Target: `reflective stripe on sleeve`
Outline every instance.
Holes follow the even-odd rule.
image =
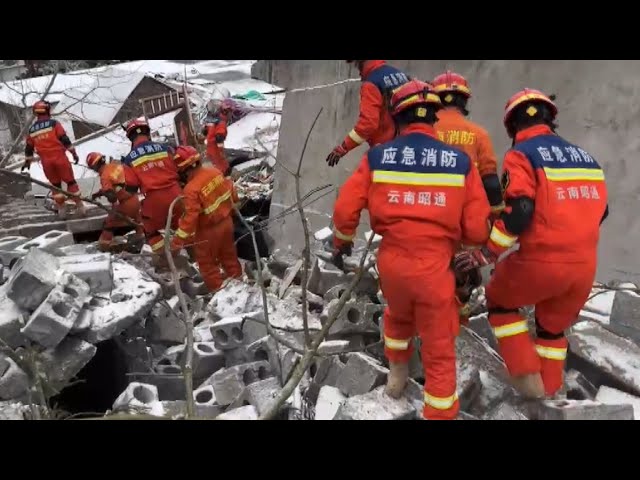
[[[512,236],[505,233],[501,231],[494,225],[491,231],[490,238],[491,241],[500,246],[505,248],[509,248],[513,246],[516,242],[518,238],[517,236]]]
[[[355,234],[353,235],[347,235],[341,232],[336,228],[334,226],[334,235],[339,239],[347,242],[351,241],[355,238]]]
[[[448,397],[437,397],[430,394],[425,391],[424,394],[424,403],[436,409],[441,410],[446,410],[452,408],[458,398],[457,392],[452,395]]]
[[[562,361],[566,360],[567,354],[567,348],[548,347],[540,345],[536,345],[536,349],[539,356],[546,359]]]
[[[190,235],[190,234],[179,228],[176,232],[176,236],[182,239],[187,239]]]
[[[407,350],[409,347],[410,339],[403,340],[391,338],[387,336],[384,336],[384,340],[385,346],[391,350]]]
[[[359,145],[365,142],[365,139],[360,136],[355,130],[350,131],[348,135],[355,143]]]

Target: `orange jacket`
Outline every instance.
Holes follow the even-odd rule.
[[[232,180],[224,177],[222,173],[216,167],[200,167],[191,177],[183,190],[184,202],[184,213],[179,222],[179,227],[175,235],[172,248],[177,249],[182,247],[190,237],[200,230],[217,224],[231,215],[234,203],[239,201]]]
[[[589,153],[552,132],[547,125],[536,125],[521,131],[516,135],[514,147],[505,154],[503,166],[502,184],[505,192],[506,209],[494,224],[487,247],[498,255],[520,241],[519,255],[544,262],[557,262],[566,263],[595,261],[600,225],[607,211],[607,189],[602,169]],[[535,202],[532,215],[524,215],[517,206],[523,197]]]
[[[429,126],[421,124],[413,124],[404,129],[394,140],[373,148],[366,153],[357,169],[342,186],[334,210],[334,245],[338,247],[353,240],[362,209],[368,208],[372,230],[383,237],[382,244],[405,250],[408,254],[416,256],[441,256],[449,262],[461,241],[470,244],[484,244],[488,237],[490,208],[477,171],[466,154],[437,140],[435,130]]]
[[[60,158],[67,158],[66,153],[68,149],[72,154],[75,150],[62,125],[57,121],[47,116],[39,116],[30,128],[26,137],[25,157],[32,157],[35,151],[40,156],[41,160],[45,162]]]
[[[479,125],[469,120],[454,106],[440,110],[437,115],[438,120],[435,126],[439,139],[464,151],[470,158],[478,169],[491,205],[498,205],[502,203],[502,194],[497,174],[497,161],[491,139],[487,131]]]
[[[103,167],[100,172],[101,190],[112,204],[116,201],[124,202],[137,192],[139,185],[135,174],[131,168],[118,162],[111,162]]]
[[[214,117],[213,121],[205,126],[206,132],[207,147],[206,149],[207,155],[211,160],[215,167],[221,170],[222,173],[225,173],[229,165],[224,154],[224,142],[227,136],[227,126],[228,120],[226,115],[222,114],[219,114]]]
[[[396,68],[386,64],[385,60],[366,60],[361,75],[362,83],[360,91],[360,109],[358,121],[353,129],[344,139],[342,145],[347,152],[357,147],[366,141],[371,147],[393,139],[395,135],[395,126],[387,106],[392,90],[409,81],[407,75]]]
[[[168,145],[158,143],[151,141],[148,137],[140,136],[133,145],[131,152],[124,158],[123,163],[131,168],[144,194],[154,190],[159,190],[171,187],[179,184],[177,169],[174,162],[172,153],[169,149]]]

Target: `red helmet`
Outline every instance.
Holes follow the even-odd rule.
[[[436,93],[441,94],[447,92],[452,92],[461,93],[467,97],[471,97],[471,91],[466,79],[461,75],[448,70],[444,73],[437,76],[433,81],[433,86]]]
[[[50,113],[51,106],[49,102],[42,100],[35,102],[32,107],[33,114],[36,115],[49,115]]]
[[[87,155],[86,160],[87,166],[91,169],[95,171],[99,170],[100,166],[105,164],[105,160],[104,155],[98,152],[92,152]]]
[[[187,145],[185,146],[177,146],[174,156],[174,161],[176,165],[179,172],[183,171],[201,159],[199,152],[193,147]]]
[[[393,93],[391,100],[390,110],[392,117],[407,109],[419,105],[432,104],[441,105],[441,100],[433,91],[433,87],[428,83],[417,80],[412,80],[396,89]]]
[[[132,141],[138,135],[150,135],[150,127],[147,121],[143,118],[132,119],[125,127],[127,137]]]
[[[515,108],[526,102],[535,101],[539,101],[543,102],[549,106],[551,111],[552,119],[554,119],[558,112],[557,107],[551,99],[551,98],[538,90],[526,88],[512,96],[507,102],[505,108],[505,113],[503,121],[506,128],[509,130],[508,123],[511,115]]]

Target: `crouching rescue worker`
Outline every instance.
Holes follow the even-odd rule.
[[[184,188],[184,212],[171,245],[172,250],[178,250],[190,244],[194,244],[195,257],[202,277],[209,290],[213,293],[222,286],[223,280],[220,270],[222,268],[227,278],[242,278],[242,269],[238,260],[234,236],[233,205],[238,199],[232,180],[226,177],[215,167],[202,167],[200,155],[195,148],[188,146],[178,146],[174,159],[180,175],[186,184]]]
[[[465,153],[438,140],[433,126],[441,103],[439,97],[423,82],[412,80],[396,91],[391,99],[391,111],[400,133],[394,140],[373,148],[366,153],[357,169],[340,189],[333,216],[335,254],[348,251],[351,247],[362,209],[367,207],[373,231],[383,237],[378,254],[378,267],[382,292],[388,304],[384,314],[384,332],[385,354],[391,364],[385,393],[395,398],[401,395],[406,385],[415,334],[420,335],[425,376],[423,416],[427,419],[455,419],[459,410],[459,403],[456,391],[456,367],[455,338],[459,330],[454,274],[451,264],[454,253],[462,240],[483,244],[489,236],[488,219],[490,209],[478,173]]]
[[[210,122],[205,125],[202,133],[206,140],[206,153],[213,166],[222,172],[225,177],[230,174],[231,168],[226,158],[224,151],[224,142],[227,136],[227,128],[232,112],[232,106],[231,102],[224,100]]]
[[[131,168],[119,162],[114,161],[107,163],[103,154],[96,152],[90,152],[85,159],[88,167],[99,174],[101,186],[100,190],[92,195],[93,200],[103,196],[111,203],[113,212],[117,212],[141,225],[136,227],[114,213],[110,213],[105,221],[102,232],[98,241],[101,251],[109,251],[112,246],[115,229],[124,233],[135,229],[136,235],[141,238],[143,234],[142,221],[140,211],[140,203],[138,197],[138,182]]]
[[[29,169],[35,152],[39,155],[44,173],[50,184],[58,188],[62,188],[62,182],[66,183],[66,191],[75,194],[73,198],[77,206],[77,210],[80,215],[85,215],[85,208],[80,196],[79,187],[75,179],[73,169],[66,154],[67,150],[71,153],[76,165],[79,159],[75,149],[61,124],[56,120],[51,118],[49,102],[39,101],[33,104],[32,110],[37,119],[29,129],[26,139],[25,156],[25,162],[22,170]],[[56,205],[57,212],[62,219],[66,217],[65,195],[52,190],[52,195]]]
[[[153,252],[161,255],[156,259],[158,267],[165,266],[166,260],[163,252],[164,242],[164,236],[159,232],[165,228],[170,205],[182,193],[176,167],[168,145],[150,141],[150,128],[145,119],[133,119],[125,127],[127,137],[132,143],[132,151],[124,157],[123,163],[131,168],[144,195],[141,210],[144,231],[147,241]],[[179,219],[182,212],[182,202],[177,202],[173,209],[171,224],[172,229],[177,228]]]
[[[498,256],[519,241],[521,248],[497,264],[493,275],[486,288],[489,319],[513,383],[523,396],[534,398],[555,395],[563,384],[563,372],[568,344],[564,333],[576,320],[590,293],[595,275],[600,225],[608,214],[607,189],[603,172],[597,161],[585,150],[555,134],[557,109],[551,98],[536,90],[524,89],[511,97],[506,105],[504,124],[515,145],[504,156],[502,180],[506,208],[493,225],[488,243],[481,249],[464,252],[455,263],[455,268],[462,272],[495,262]],[[518,310],[526,305],[535,305],[536,339],[530,338],[526,319]]]
[[[346,60],[347,63],[356,63],[362,80],[360,91],[360,109],[358,121],[355,126],[344,139],[340,145],[336,146],[326,159],[327,164],[332,167],[338,164],[341,158],[349,152],[365,142],[371,147],[393,139],[396,133],[395,126],[387,107],[393,91],[410,80],[405,73],[381,60]]]

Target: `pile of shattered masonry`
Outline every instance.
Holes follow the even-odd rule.
[[[0,240],[0,340],[0,419],[41,418],[49,399],[73,384],[78,373],[90,363],[101,343],[114,338],[127,354],[127,385],[102,417],[120,416],[182,419],[186,416],[185,385],[182,369],[185,361],[186,327],[172,280],[152,270],[150,256],[100,253],[93,244],[75,244],[70,232],[51,231],[37,238],[7,237]],[[196,419],[257,419],[269,409],[304,353],[301,280],[304,270],[301,256],[276,252],[261,262],[268,307],[268,320],[279,337],[268,335],[261,289],[255,280],[256,262],[244,262],[245,279],[228,281],[222,290],[208,295],[195,266],[180,270],[180,287],[187,297],[194,324],[193,378]],[[457,340],[458,393],[461,403],[460,419],[633,419],[640,402],[640,296],[617,285],[608,286],[617,289],[611,312],[583,311],[580,322],[568,333],[571,349],[563,398],[525,403],[510,386],[484,311],[482,289],[476,293],[476,309],[468,327],[462,327]],[[387,372],[381,339],[383,299],[379,289],[375,266],[365,271],[296,388],[277,413],[276,419],[393,420],[421,419],[423,374],[418,347],[411,362],[411,378],[404,397],[394,401],[383,393]],[[346,258],[343,270],[323,260],[324,242],[315,240],[307,282],[308,327],[312,337],[318,333],[344,295],[365,250],[364,240],[358,240],[352,256]],[[609,315],[608,323],[595,319]],[[375,247],[368,256],[375,259]]]

